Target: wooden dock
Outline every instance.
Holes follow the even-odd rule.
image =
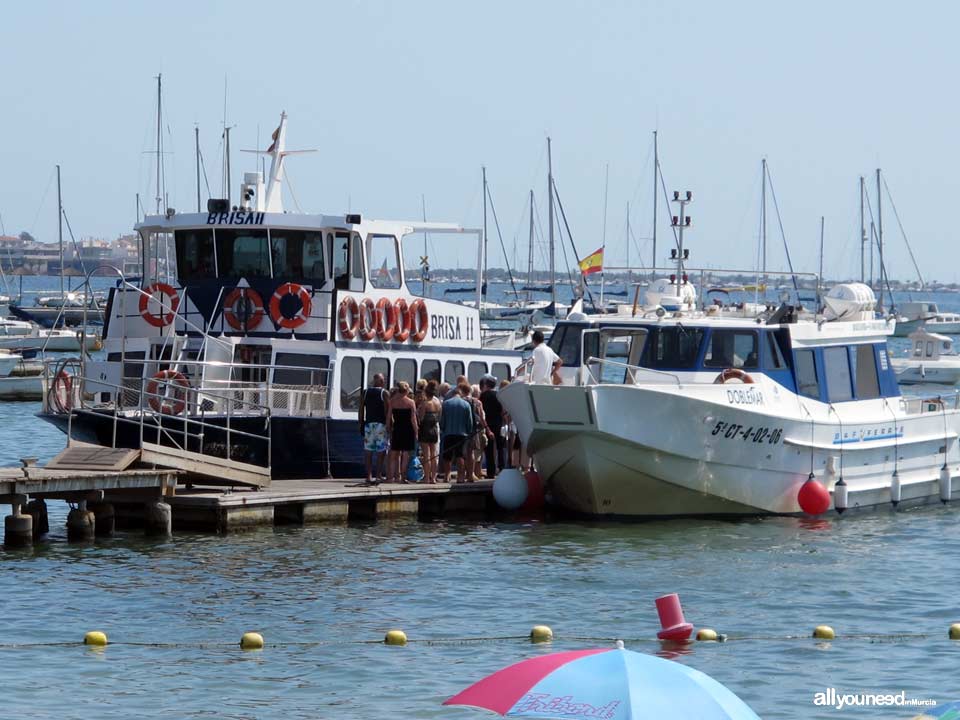
[[[138,450],[114,449],[73,442],[44,467],[38,467],[34,459],[22,458],[20,468],[0,468],[0,504],[9,504],[13,510],[4,522],[4,546],[27,546],[48,532],[46,500],[64,500],[72,505],[67,518],[67,539],[80,541],[111,534],[115,528],[143,528],[148,534],[166,534],[184,529],[223,533],[263,526],[358,521],[404,516],[425,519],[449,516],[485,517],[497,512],[490,481],[449,484],[366,484],[360,479],[277,480],[265,486],[211,484],[210,474],[196,476],[178,465],[158,469],[159,459]]]
[[[422,519],[451,516],[482,517],[497,511],[492,495],[492,481],[452,484],[384,484],[369,486],[358,480],[310,479],[306,480],[278,480],[265,489],[229,488],[195,485],[180,485],[166,501],[172,508],[173,530],[197,530],[223,533],[261,526],[362,521],[404,516]],[[106,500],[114,505],[118,523],[125,527],[137,527],[140,510],[135,503],[126,502],[123,497],[107,493]]]

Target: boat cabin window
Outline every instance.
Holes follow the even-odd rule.
[[[327,370],[329,366],[329,357],[325,355],[319,355],[300,353],[289,353],[277,352],[276,357],[273,382],[278,385],[317,386],[327,386]]]
[[[493,363],[491,373],[498,381],[509,380],[511,379],[511,375],[510,366],[506,363]]]
[[[180,285],[184,286],[195,280],[212,278],[216,276],[216,263],[215,259],[213,233],[212,229],[196,229],[192,230],[178,230],[174,232],[177,263],[177,277]]]
[[[652,339],[646,343],[643,366],[658,369],[687,369],[696,367],[697,361],[705,330],[697,328],[686,328],[679,324],[671,327],[657,327]]]
[[[271,358],[271,348],[267,345],[239,344],[235,346],[232,373],[232,380],[240,382],[260,383],[267,381],[267,367],[247,367],[251,366],[269,366]]]
[[[444,381],[450,383],[451,385],[455,385],[459,376],[464,375],[464,365],[462,361],[447,360],[445,364],[444,371]]]
[[[441,363],[437,360],[423,360],[421,364],[421,377],[428,381],[433,380],[437,381],[439,383],[441,380]]]
[[[814,354],[813,350],[796,350],[795,355],[796,377],[797,381],[798,393],[804,396],[816,399],[820,399],[820,394],[819,379],[816,366]]]
[[[824,370],[827,386],[827,401],[831,403],[850,400],[853,398],[850,368],[847,347],[831,347],[823,349]]]
[[[926,346],[926,354],[929,358],[933,355],[933,342],[931,341],[927,341]]]
[[[351,251],[351,262],[352,270],[351,275],[353,279],[361,281],[361,290],[364,277],[362,243],[360,235],[353,232],[351,240],[352,244]]]
[[[393,386],[391,384],[390,365],[389,360],[385,358],[371,358],[368,363],[367,382],[368,387],[373,385],[373,376],[379,373],[383,375],[385,383],[385,387],[389,388]]]
[[[786,362],[782,352],[775,336],[771,331],[765,334],[768,346],[765,364],[766,369],[781,369],[786,367]]]
[[[242,277],[271,277],[270,256],[267,240],[267,231],[255,229],[216,229],[216,240],[218,274],[220,278]]]
[[[487,374],[487,366],[486,362],[474,361],[469,363],[467,373],[468,381],[472,384],[478,384],[483,375]]]
[[[412,387],[416,386],[417,378],[416,360],[412,359],[397,359],[394,364],[394,377],[396,382],[406,382]]]
[[[345,232],[338,232],[335,236],[332,232],[327,234],[327,242],[331,249],[331,265],[336,289],[349,289],[349,235]]]
[[[719,368],[738,368],[755,369],[759,366],[758,339],[757,332],[749,330],[713,329],[710,335],[703,361],[704,367]]]
[[[549,345],[561,359],[564,367],[576,367],[580,365],[581,350],[580,345],[583,327],[578,325],[562,325],[551,336]]]
[[[856,390],[857,399],[871,399],[881,397],[881,393],[873,345],[854,345],[850,349],[853,355],[854,383]]]
[[[371,269],[370,281],[373,287],[380,289],[395,289],[400,288],[400,272],[397,239],[394,235],[368,234],[367,239],[367,266]]]
[[[314,280],[313,285],[321,285],[325,279],[325,267],[321,232],[279,229],[270,229],[270,240],[274,277],[281,278]]]
[[[914,357],[922,357],[923,353],[923,341],[918,340],[915,344],[914,353]]]
[[[343,359],[341,363],[340,376],[340,406],[343,411],[353,411],[358,410],[362,393],[364,364],[362,358],[350,356]]]

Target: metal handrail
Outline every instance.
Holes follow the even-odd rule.
[[[615,361],[605,358],[598,358],[592,356],[586,359],[586,364],[597,363],[604,365],[608,364],[617,367],[636,372],[638,371],[651,374],[662,375],[673,379],[678,386],[684,384],[679,376],[671,372],[648,368]],[[604,383],[601,377],[596,384],[627,384],[625,383]],[[686,384],[693,384],[697,381],[691,380]],[[593,375],[591,369],[591,376]]]

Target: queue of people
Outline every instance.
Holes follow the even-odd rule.
[[[424,483],[451,482],[474,482],[486,477],[492,480],[502,469],[519,464],[519,442],[508,414],[498,400],[498,391],[510,383],[490,375],[483,376],[477,385],[471,385],[465,376],[458,377],[455,385],[420,379],[413,389],[404,381],[387,391],[383,375],[377,373],[363,393],[359,411],[360,432],[363,438],[367,484],[410,482],[411,465],[420,464]]]

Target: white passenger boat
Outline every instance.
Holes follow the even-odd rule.
[[[899,337],[907,337],[918,328],[925,327],[932,332],[943,334],[960,334],[960,314],[954,313],[940,312],[936,303],[912,301],[904,303],[900,306],[899,311],[900,316],[894,334]]]
[[[42,396],[42,376],[43,366],[38,362],[25,361],[21,354],[12,352],[6,349],[0,348],[0,401],[18,400],[40,400]]]
[[[892,358],[891,363],[900,384],[919,384],[923,383],[943,385],[954,385],[960,382],[960,357],[955,350],[952,339],[944,335],[928,331],[927,326],[914,331],[909,337],[911,345],[908,358]]]
[[[407,286],[402,239],[416,232],[479,240],[481,232],[451,224],[376,220],[359,215],[299,214],[284,211],[281,200],[286,124],[284,115],[268,154],[272,160],[268,182],[258,173],[246,173],[239,207],[227,207],[226,201],[210,200],[207,213],[175,213],[147,217],[135,227],[142,243],[143,279],[139,286],[124,282],[110,292],[105,312],[104,361],[85,360],[80,367],[50,366],[44,417],[76,435],[101,445],[140,448],[156,462],[234,481],[263,484],[279,477],[362,477],[363,447],[357,421],[362,392],[377,372],[385,375],[388,385],[422,378],[453,382],[462,373],[476,383],[484,373],[507,378],[522,356],[518,352],[482,348],[478,309],[413,295]],[[158,277],[154,258],[169,256],[175,258],[175,277]]]

